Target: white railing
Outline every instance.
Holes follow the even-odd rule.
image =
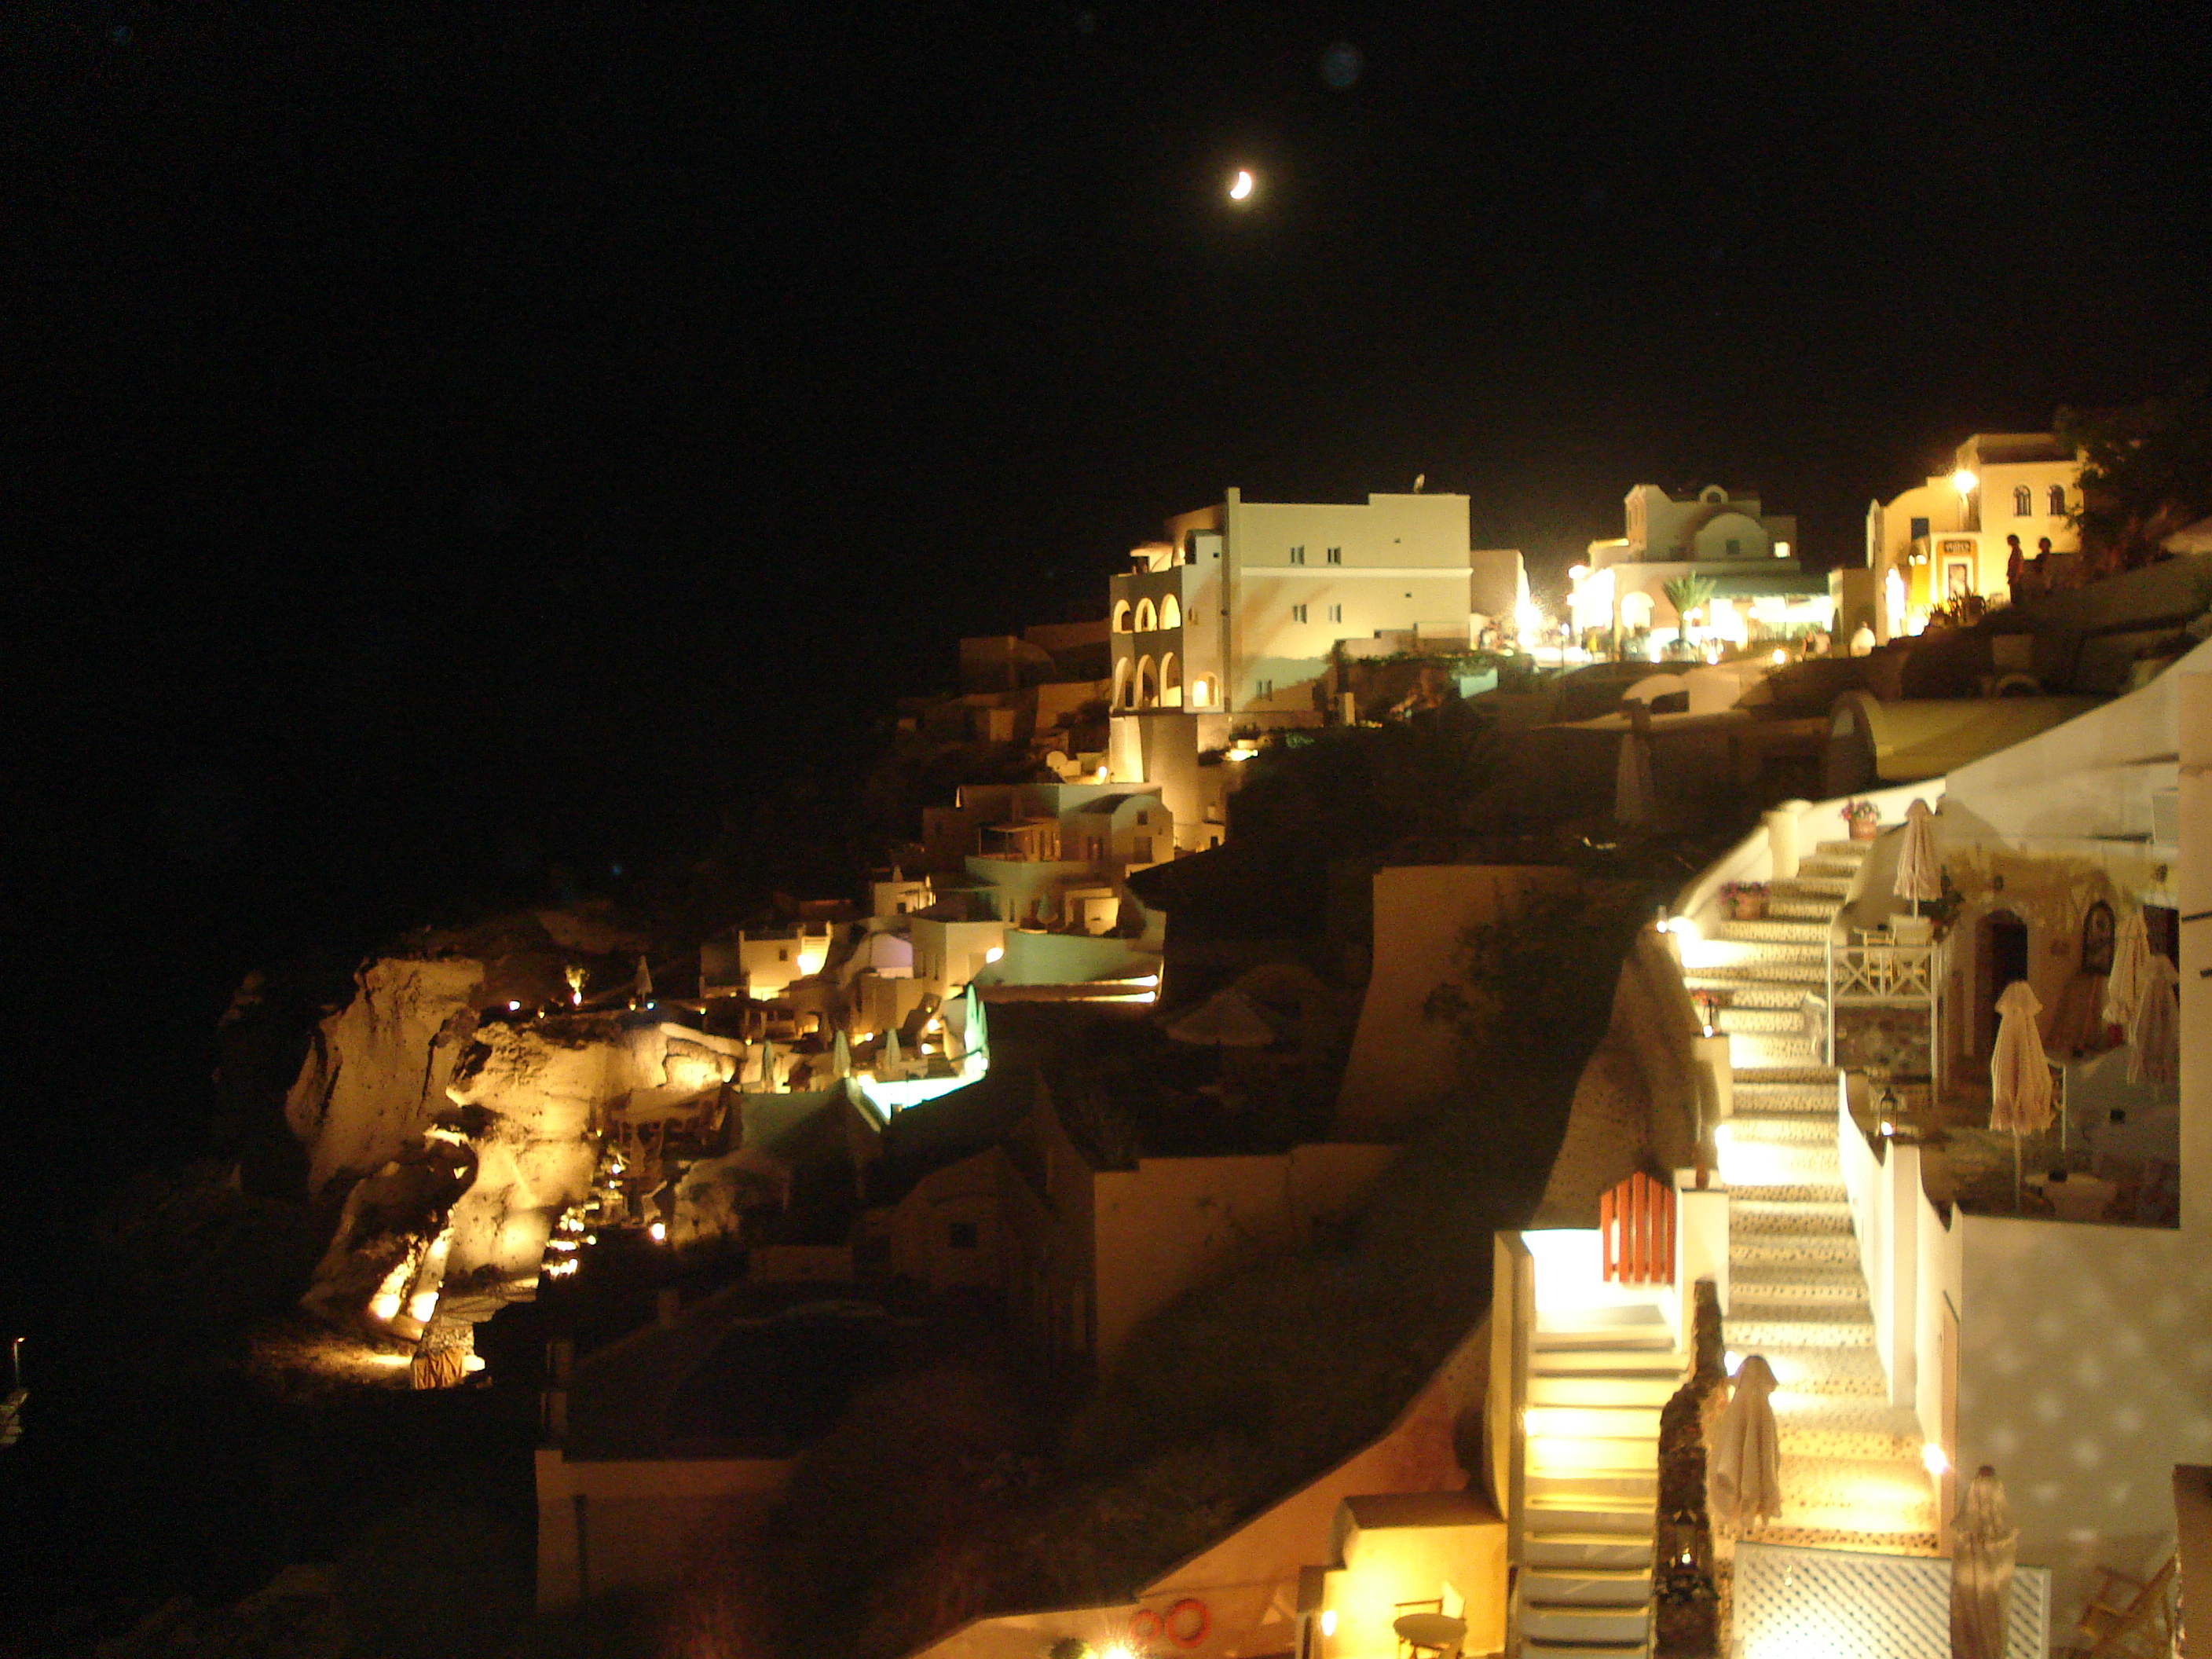
[[[1865,944],[1838,946],[1832,952],[1832,997],[1837,1003],[1850,1000],[1871,1003],[1914,1002],[1936,997],[1938,981],[1937,949],[1932,945],[1917,945]]]
[[[1826,1659],[1950,1659],[1949,1601],[1952,1565],[1949,1560],[1770,1545],[1747,1540],[1737,1544],[1734,1572],[1733,1650],[1749,1659],[1817,1654]],[[2014,1568],[2007,1611],[2006,1659],[2039,1659],[2048,1651],[2051,1586],[2049,1569],[2023,1565]]]

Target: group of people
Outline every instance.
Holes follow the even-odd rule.
[[[2037,553],[2032,559],[2027,555],[2017,533],[2007,537],[2008,553],[2007,578],[2012,602],[2052,592],[2054,568],[2051,563],[2052,546],[2049,537],[2039,538]]]

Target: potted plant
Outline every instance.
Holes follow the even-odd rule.
[[[1850,839],[1856,841],[1871,841],[1876,838],[1880,826],[1879,809],[1870,800],[1855,799],[1846,804],[1839,811],[1848,826]]]
[[[1768,889],[1766,884],[1759,882],[1732,882],[1724,884],[1721,893],[1735,921],[1748,921],[1763,919],[1765,914]]]

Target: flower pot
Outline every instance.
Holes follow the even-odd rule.
[[[1880,828],[1879,820],[1854,818],[1849,821],[1849,836],[1852,841],[1871,842],[1877,838]]]
[[[1765,913],[1765,899],[1762,895],[1742,895],[1731,897],[1732,915],[1738,921],[1753,921],[1764,919]]]

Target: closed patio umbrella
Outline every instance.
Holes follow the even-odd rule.
[[[1651,764],[1650,718],[1647,708],[1637,702],[1630,709],[1631,727],[1621,737],[1616,767],[1615,819],[1624,825],[1648,823],[1653,815],[1656,796]]]
[[[1778,1430],[1770,1398],[1777,1384],[1770,1366],[1761,1354],[1745,1357],[1735,1376],[1731,1398],[1715,1428],[1715,1442],[1708,1462],[1708,1504],[1714,1522],[1741,1529],[1757,1521],[1779,1516],[1782,1507],[1779,1473]]]
[[[2042,1005],[2026,981],[2014,981],[2000,994],[1996,1006],[2001,1020],[1990,1063],[1992,1107],[1990,1128],[2012,1133],[2015,1157],[2015,1209],[2020,1206],[2021,1135],[2042,1133],[2052,1120],[2051,1079],[2036,1018]]]
[[[1912,901],[1912,914],[1917,917],[1919,902],[1942,897],[1942,867],[1937,848],[1934,815],[1924,800],[1915,799],[1909,806],[1893,884],[1893,893]]]
[[[2141,905],[2131,908],[2120,923],[2114,945],[2113,958],[2106,988],[2104,1015],[2108,1023],[2124,1028],[2131,1024],[2148,969],[2150,955],[2146,922]]]
[[[2006,1643],[2006,1617],[2019,1535],[2010,1521],[2002,1486],[1990,1466],[1983,1465],[1969,1483],[1954,1523],[1953,1567],[1949,1611],[1952,1659],[2003,1659]]]
[[[2128,1067],[2128,1082],[2172,1085],[2179,1079],[2179,1038],[2177,975],[2170,960],[2162,953],[2151,954],[2144,984],[2127,1032],[2130,1048]]]

